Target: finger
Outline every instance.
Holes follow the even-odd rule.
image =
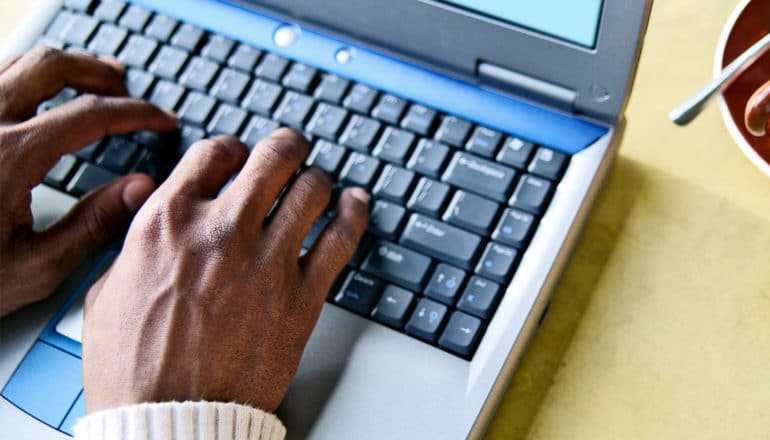
[[[770,119],[770,82],[756,91],[748,100],[745,111],[745,125],[748,132],[755,137],[763,137],[767,132],[768,119]]]
[[[0,75],[4,72],[19,60],[22,57],[17,55],[10,58],[0,63]]]
[[[37,235],[33,241],[37,254],[46,260],[46,267],[52,268],[59,282],[87,256],[117,237],[124,231],[133,215],[150,195],[156,186],[148,175],[132,174],[115,180],[87,195],[82,199],[61,219],[49,228]]]
[[[235,138],[228,136],[218,136],[213,138],[200,141],[194,144],[184,155],[179,163],[158,191],[165,196],[170,196],[180,194],[196,198],[214,198],[228,181],[243,165],[248,155],[248,148]]]
[[[305,237],[310,230],[315,220],[321,215],[331,199],[332,182],[326,173],[320,169],[313,167],[301,173],[294,181],[283,197],[278,208],[267,227],[268,237],[276,237],[282,243],[291,258],[298,258]]]
[[[277,197],[305,160],[309,151],[308,141],[298,131],[284,128],[275,131],[256,145],[243,168],[224,195],[229,199],[240,204],[253,215],[254,220],[264,219]]]
[[[123,79],[123,68],[114,62],[107,62],[86,54],[64,52],[48,47],[39,47],[23,56],[0,75],[0,96],[5,97],[0,104],[0,117],[6,120],[23,120],[33,116],[40,103],[56,94],[66,86],[89,93],[113,96],[126,96],[127,92]]]
[[[369,196],[362,188],[350,188],[343,191],[338,202],[336,216],[326,227],[307,254],[301,260],[301,264],[305,271],[305,275],[308,283],[319,286],[319,295],[324,297],[338,275],[352,257],[366,229],[368,222],[368,212]]]
[[[169,131],[176,128],[176,116],[147,102],[126,98],[115,98],[92,95],[85,95],[49,111],[5,130],[5,134],[16,141],[7,143],[20,151],[8,156],[29,170],[30,185],[37,185],[61,156],[110,135],[144,130],[155,131]]]

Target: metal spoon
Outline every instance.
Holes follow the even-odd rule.
[[[682,126],[687,125],[698,116],[708,101],[716,94],[728,86],[735,79],[768,48],[770,48],[770,34],[768,34],[753,45],[739,56],[725,68],[718,77],[708,83],[701,89],[674,109],[669,115],[670,120],[676,124]]]

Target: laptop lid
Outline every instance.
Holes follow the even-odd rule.
[[[571,112],[586,115],[612,124],[623,111],[634,74],[652,0],[301,0],[228,0],[235,3],[263,10],[310,27],[320,28],[430,68],[482,85],[496,88]]]

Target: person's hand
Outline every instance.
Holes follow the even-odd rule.
[[[341,192],[335,215],[305,256],[299,257],[304,237],[330,202],[332,183],[324,172],[313,167],[296,176],[272,214],[266,217],[283,189],[292,179],[308,153],[308,142],[295,131],[280,129],[258,144],[249,156],[248,148],[233,138],[222,137],[201,141],[188,150],[167,180],[153,194],[133,219],[122,250],[108,272],[92,287],[86,299],[83,338],[83,374],[88,413],[135,403],[194,400],[237,402],[274,412],[284,397],[331,285],[353,254],[368,222],[368,194],[358,187]],[[236,171],[240,173],[224,191],[219,193]]]
[[[148,103],[128,98],[123,79],[123,69],[116,61],[99,59],[86,55],[61,52],[50,48],[38,48],[22,57],[11,60],[0,67],[0,317],[51,295],[65,276],[91,252],[113,238],[127,226],[131,213],[138,208],[154,189],[154,182],[146,175],[132,175],[117,179],[83,198],[66,216],[46,230],[38,233],[32,231],[33,220],[30,208],[32,188],[39,184],[63,154],[79,149],[110,134],[142,130],[167,131],[176,128],[176,118]],[[55,95],[66,86],[88,93],[38,116],[36,110],[40,103]]]

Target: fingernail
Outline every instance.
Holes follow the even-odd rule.
[[[370,198],[368,193],[363,189],[359,187],[354,187],[350,189],[350,194],[355,198],[363,203],[368,205]]]
[[[175,112],[165,109],[161,109],[166,115],[175,120],[177,120],[177,115]]]
[[[150,195],[155,188],[155,185],[150,178],[145,177],[143,178],[135,178],[124,187],[122,197],[125,207],[132,213],[136,213]]]
[[[117,58],[111,57],[100,57],[100,60],[111,65],[111,66],[117,70],[121,73],[125,73],[125,67]]]

